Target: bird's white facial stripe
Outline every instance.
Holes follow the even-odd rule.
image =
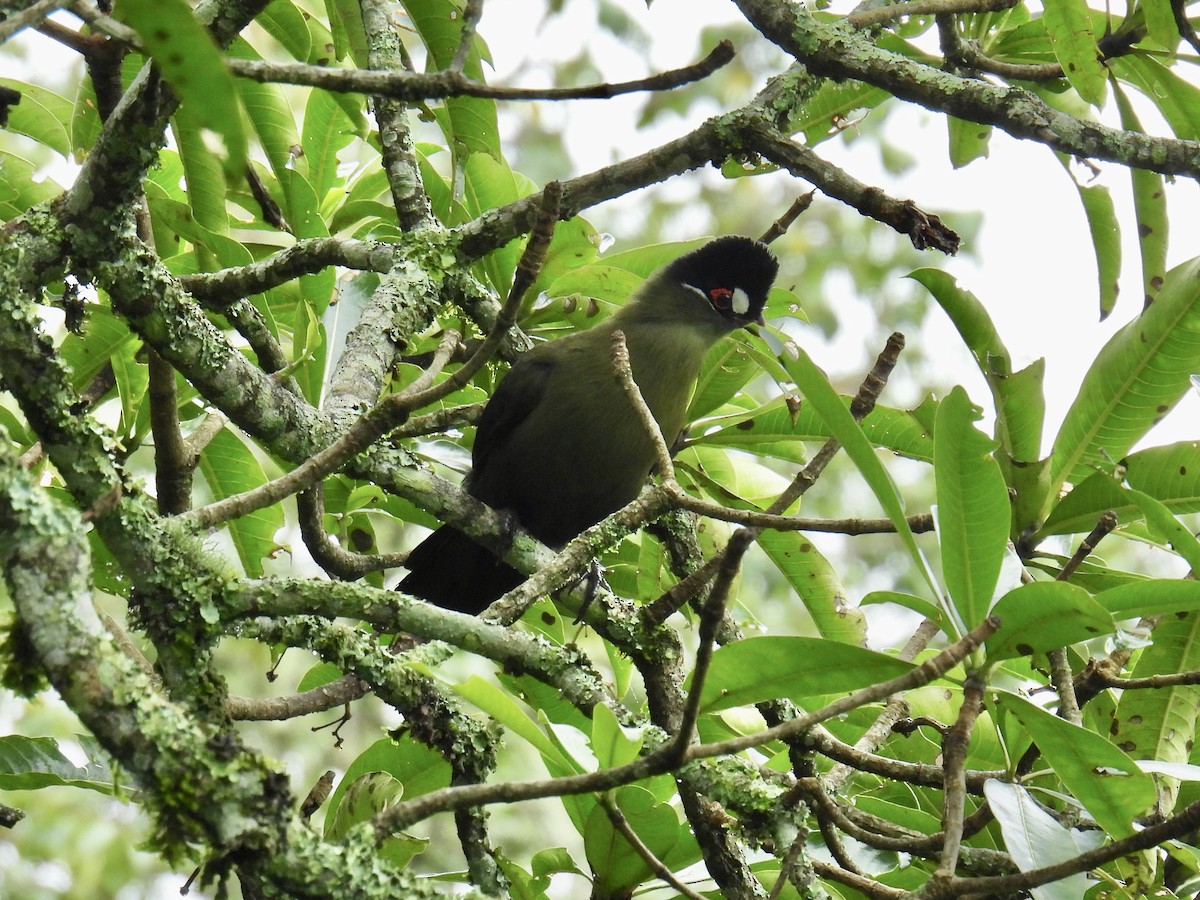
[[[683,287],[684,287],[695,292],[707,302],[708,301],[708,297],[705,291],[693,285],[684,282]]]
[[[734,313],[740,315],[745,315],[748,311],[750,307],[750,299],[746,293],[740,288],[735,288],[732,297],[731,308]]]

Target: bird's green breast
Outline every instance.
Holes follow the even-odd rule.
[[[523,364],[552,365],[541,399],[507,441],[489,455],[486,470],[480,472],[472,490],[482,501],[514,512],[525,527],[549,544],[559,544],[637,497],[654,463],[653,444],[614,374],[611,357],[613,327],[598,326],[537,348]],[[688,403],[707,347],[706,342],[663,325],[645,324],[624,329],[634,376],[669,445],[684,427]]]

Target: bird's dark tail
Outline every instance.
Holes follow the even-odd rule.
[[[526,577],[500,560],[489,551],[452,526],[442,525],[413,550],[406,563],[409,573],[398,585],[399,590],[415,595],[442,607],[473,615],[480,613],[495,600],[524,581]]]

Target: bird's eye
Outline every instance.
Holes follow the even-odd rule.
[[[729,310],[735,297],[735,292],[727,288],[714,288],[709,293],[709,299],[714,308],[721,311]]]

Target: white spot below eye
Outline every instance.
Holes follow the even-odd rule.
[[[731,308],[734,313],[740,315],[746,314],[750,306],[750,300],[747,294],[740,288],[735,288],[733,292]]]

